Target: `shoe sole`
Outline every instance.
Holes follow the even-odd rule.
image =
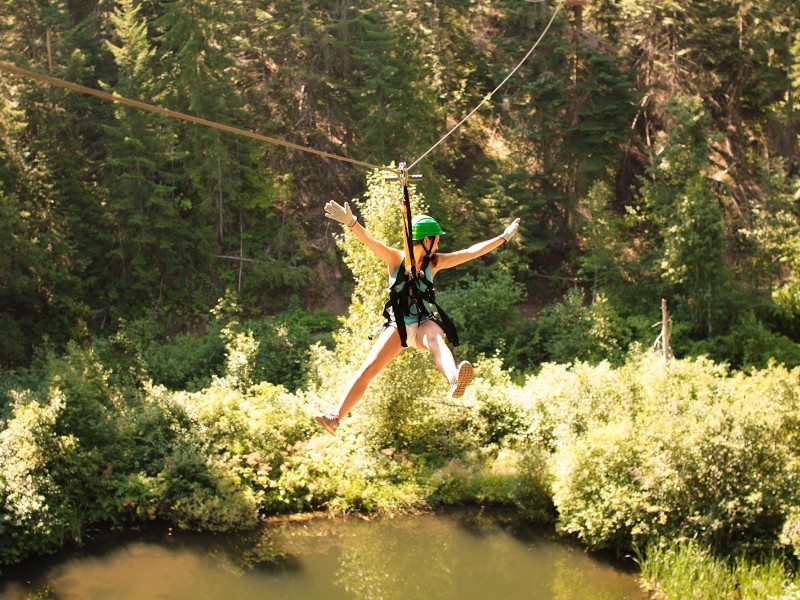
[[[457,398],[463,396],[466,388],[473,378],[474,374],[474,370],[472,364],[464,360],[459,366],[456,382],[456,386],[451,395],[452,398]]]
[[[325,422],[324,418],[320,416],[314,418],[314,420],[325,430],[332,435],[336,436],[336,428],[334,428]]]

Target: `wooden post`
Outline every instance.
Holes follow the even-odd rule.
[[[661,308],[662,316],[661,320],[651,326],[654,328],[660,326],[661,330],[654,343],[654,348],[658,349],[659,348],[665,360],[667,360],[672,357],[670,346],[670,342],[672,322],[667,309],[667,304],[666,300],[662,298],[661,303]]]
[[[671,357],[670,341],[672,322],[667,309],[667,304],[666,300],[662,298],[661,304],[662,314],[662,341],[664,358],[667,359]]]

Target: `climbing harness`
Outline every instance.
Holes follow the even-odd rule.
[[[422,215],[412,218],[408,185],[409,179],[419,179],[421,175],[409,176],[405,163],[400,163],[395,177],[386,177],[390,181],[399,181],[402,185],[402,199],[403,233],[405,256],[404,261],[398,268],[397,276],[389,288],[389,296],[382,313],[385,320],[383,327],[390,326],[394,323],[397,327],[402,346],[407,348],[406,316],[416,315],[417,325],[431,319],[440,326],[453,346],[459,345],[457,330],[453,321],[436,301],[435,291],[429,270],[432,246],[427,248],[424,242],[427,237],[444,234],[437,221],[426,215]],[[421,241],[425,253],[420,270],[416,269],[413,241]],[[431,308],[436,307],[436,315]]]
[[[385,320],[384,327],[396,324],[403,348],[407,346],[407,332],[405,319],[406,315],[416,315],[417,325],[431,319],[441,327],[450,343],[454,346],[459,345],[457,330],[453,321],[436,301],[435,290],[431,281],[427,275],[429,264],[429,259],[427,255],[422,264],[422,268],[413,275],[404,269],[404,265],[400,265],[397,277],[389,288],[389,298],[385,304],[382,314]],[[431,308],[436,307],[436,314]]]

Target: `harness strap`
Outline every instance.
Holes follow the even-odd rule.
[[[408,295],[402,293],[402,289],[398,289],[398,284],[402,283],[400,275],[394,285],[389,288],[389,298],[384,306],[383,312],[383,316],[385,320],[384,328],[388,326],[392,323],[392,311],[395,316],[394,320],[396,323],[401,342],[402,347],[407,347],[407,331],[404,316],[408,311]]]

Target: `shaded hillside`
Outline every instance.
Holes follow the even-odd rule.
[[[662,296],[668,299],[678,326],[679,353],[707,353],[739,364],[764,362],[770,353],[793,363],[800,334],[798,218],[800,121],[795,103],[800,81],[800,7],[792,0],[696,2],[591,0],[562,8],[534,54],[488,104],[418,165],[430,211],[448,224],[452,248],[484,237],[515,215],[524,223],[513,251],[496,258],[536,304],[569,307],[568,288],[579,284],[588,311],[600,297],[608,308],[617,347],[649,339]],[[49,87],[0,72],[0,327],[0,365],[22,366],[45,340],[58,346],[114,329],[119,321],[148,315],[178,332],[198,325],[227,290],[235,290],[250,317],[280,312],[296,297],[307,310],[328,304],[343,310],[350,287],[321,208],[327,198],[350,199],[365,190],[365,168],[270,145]],[[0,60],[67,80],[375,165],[417,159],[501,82],[541,34],[558,4],[550,1],[329,2],[87,1],[39,5],[13,0],[0,6]],[[525,363],[567,358],[544,346],[519,353]],[[501,331],[510,346],[528,343]]]

